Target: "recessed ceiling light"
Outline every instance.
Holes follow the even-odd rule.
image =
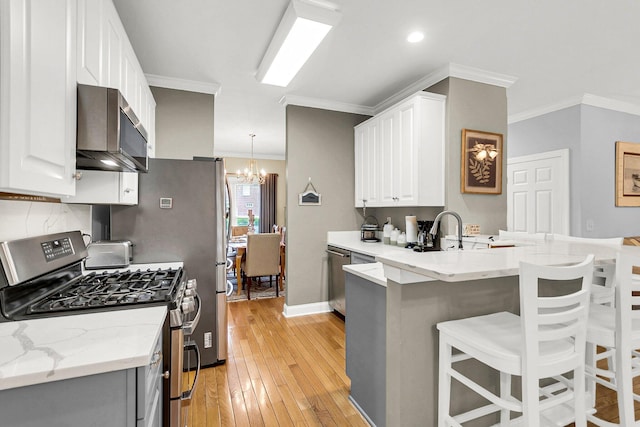
[[[411,43],[416,43],[421,41],[424,39],[424,35],[422,32],[416,31],[411,33],[410,33],[407,38],[407,41]]]

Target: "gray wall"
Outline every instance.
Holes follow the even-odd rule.
[[[517,157],[568,148],[570,157],[570,235],[581,236],[580,229],[581,217],[580,200],[580,167],[575,167],[580,164],[581,138],[580,124],[581,106],[575,106],[509,125],[510,144],[509,157]]]
[[[368,118],[360,115],[289,105],[286,109],[287,223],[287,298],[287,306],[327,301],[326,248],[326,235],[328,231],[358,230],[363,219],[354,207],[354,126]],[[298,206],[298,196],[306,187],[309,177],[322,197],[322,204],[318,206]]]
[[[156,158],[181,159],[191,159],[195,156],[213,157],[214,149],[214,95],[185,91],[155,87],[150,87],[156,102],[156,147],[155,154]]]
[[[639,207],[615,207],[615,141],[640,142],[640,116],[586,105],[579,105],[508,125],[511,139],[509,156],[519,156],[566,148],[570,150],[571,231],[572,235],[587,237],[605,237],[634,236],[640,234],[640,223],[638,219]],[[586,230],[586,223],[589,219],[594,222],[593,230]]]
[[[482,234],[497,234],[499,229],[506,229],[507,216],[506,177],[506,159],[509,145],[507,135],[507,100],[505,88],[457,78],[448,78],[425,90],[432,92],[447,95],[446,121],[445,172],[446,176],[445,187],[445,208],[457,212],[465,223],[480,224]],[[460,189],[462,128],[503,134],[503,152],[501,156],[503,168],[502,183],[502,195],[463,194]],[[446,234],[455,234],[456,221],[448,218],[447,225],[441,229]]]

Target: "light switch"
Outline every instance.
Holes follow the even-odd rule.
[[[590,232],[594,230],[594,221],[591,219],[590,219],[586,221],[586,230]]]

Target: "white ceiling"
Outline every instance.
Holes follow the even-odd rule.
[[[509,116],[515,115],[581,96],[586,93],[640,105],[640,24],[640,2],[629,0],[447,0],[334,0],[340,7],[342,18],[287,88],[258,84],[254,76],[270,40],[288,4],[287,0],[113,0],[144,71],[149,74],[222,85],[215,102],[215,154],[222,156],[248,156],[250,149],[249,133],[255,133],[255,158],[285,158],[285,107],[278,101],[284,96],[299,96],[357,106],[376,107],[395,94],[451,63],[515,77],[517,81],[507,89]],[[408,32],[422,30],[426,39],[414,45],[405,42]]]

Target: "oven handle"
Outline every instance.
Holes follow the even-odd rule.
[[[192,335],[199,322],[201,311],[202,304],[199,296],[196,292],[194,298],[197,303],[197,310],[193,320],[189,321],[190,322],[185,322],[182,328],[185,335]]]
[[[196,342],[192,340],[190,340],[184,344],[184,350],[190,351],[194,351],[196,356],[196,373],[191,387],[188,391],[184,391],[181,396],[179,400],[191,400],[194,391],[196,387],[200,371],[201,360],[200,356],[200,352]]]

